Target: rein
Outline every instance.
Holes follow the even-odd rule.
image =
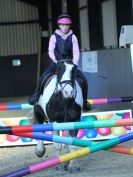
[[[60,86],[62,90],[63,92],[63,90],[67,84],[71,85],[73,88],[74,84],[72,83],[73,82],[69,80],[65,80],[61,82],[58,82],[58,83]],[[62,85],[62,84],[65,84],[63,88]]]
[[[70,59],[61,59],[63,60],[58,60],[57,63],[60,62],[73,61]]]

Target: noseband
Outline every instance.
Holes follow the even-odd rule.
[[[70,80],[65,80],[61,82],[58,82],[59,86],[60,85],[62,92],[63,90],[64,89],[66,85],[68,85],[72,86],[73,90],[75,87],[75,83],[74,83]],[[61,85],[64,84],[64,86]]]

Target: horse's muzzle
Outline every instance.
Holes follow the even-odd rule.
[[[63,91],[63,96],[67,99],[71,99],[73,97],[74,93],[73,87],[70,87],[70,84],[68,88],[66,85],[66,89],[65,87]]]

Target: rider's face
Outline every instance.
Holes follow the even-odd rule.
[[[70,25],[66,24],[60,24],[59,27],[63,34],[64,33],[65,34],[69,31]]]

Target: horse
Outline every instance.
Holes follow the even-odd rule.
[[[48,123],[55,122],[61,123],[64,122],[71,122],[80,121],[80,118],[83,106],[83,99],[82,90],[80,86],[78,81],[76,79],[77,67],[74,63],[73,65],[72,59],[62,59],[57,62],[57,68],[55,74],[50,77],[44,85],[43,89],[38,101],[37,102],[34,106],[34,119],[33,123],[38,124]],[[70,171],[71,172],[76,172],[80,170],[78,165],[77,160],[72,160],[66,165],[61,165],[56,168],[61,169],[66,169]],[[38,140],[38,143],[36,147],[36,154],[38,157],[42,157],[45,153],[45,146],[42,140]],[[60,155],[61,149],[63,146],[60,144],[55,143],[55,148],[57,155]],[[68,136],[74,137],[76,136],[78,131],[76,130],[70,130],[66,132]],[[70,146],[66,145],[68,152],[71,152],[75,150],[76,146]],[[59,134],[59,132],[55,132],[53,133]]]

